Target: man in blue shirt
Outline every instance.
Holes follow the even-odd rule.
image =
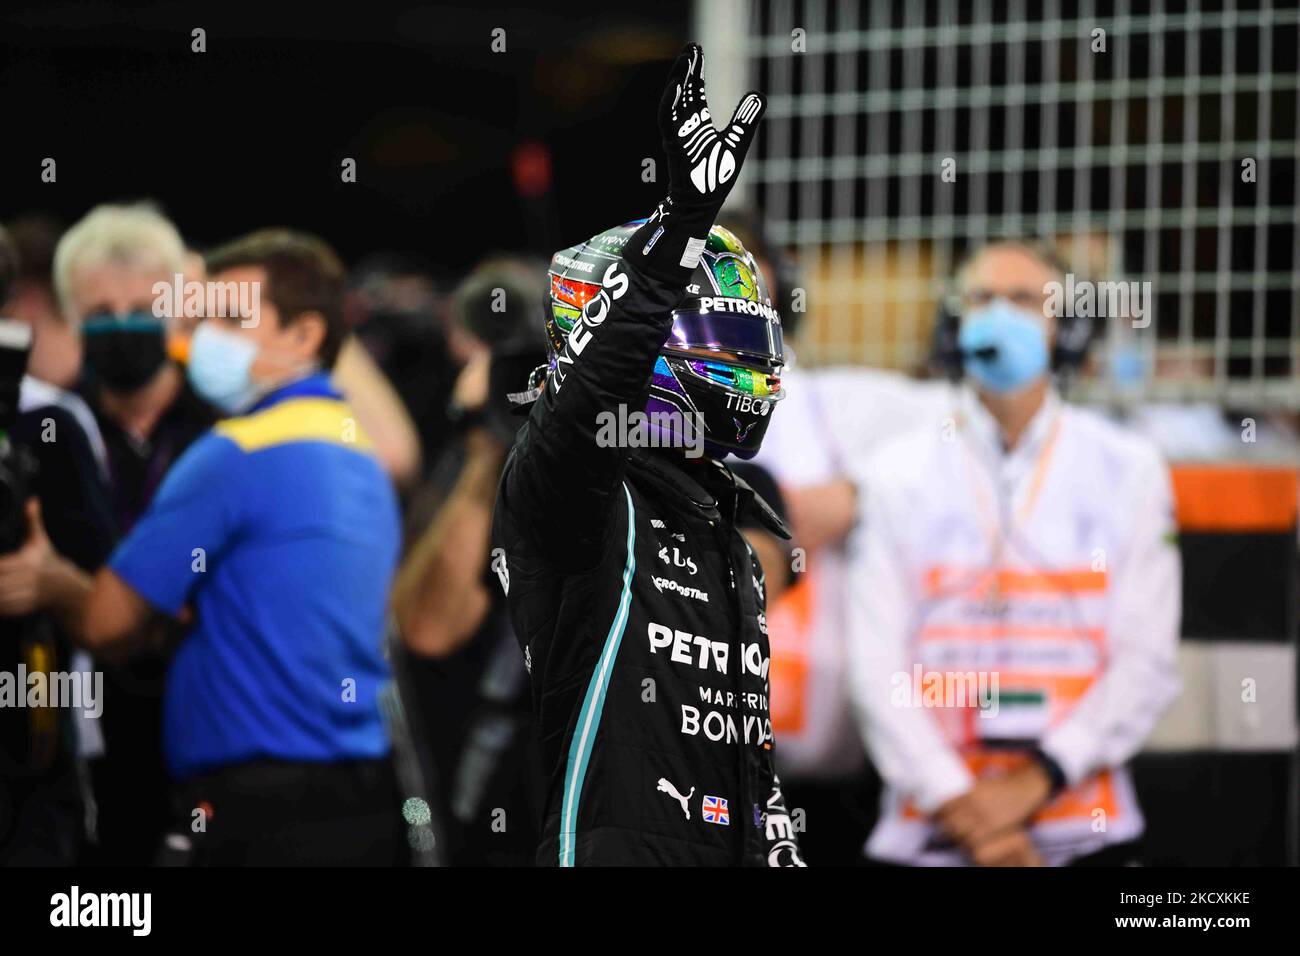
[[[349,407],[327,377],[345,334],[342,312],[344,270],[331,250],[316,238],[270,229],[238,240],[209,256],[210,282],[223,284],[225,307],[201,322],[192,339],[188,374],[196,392],[231,415],[194,443],[170,471],[152,504],[92,584],[73,582],[54,556],[47,577],[50,600],[81,604],[84,643],[97,652],[129,649],[158,613],[192,624],[167,673],[163,747],[173,776],[179,781],[194,862],[331,865],[396,863],[406,856],[400,804],[377,694],[389,674],[382,652],[388,591],[400,548],[399,514],[395,493]]]

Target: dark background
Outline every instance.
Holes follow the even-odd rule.
[[[202,4],[151,3],[127,10],[87,1],[0,6],[0,87],[4,101],[0,145],[0,219],[32,211],[53,211],[70,224],[98,202],[153,197],[199,249],[259,226],[286,225],[318,232],[351,261],[377,248],[423,252],[438,270],[454,274],[493,250],[548,252],[646,212],[662,197],[665,184],[641,182],[641,161],[650,156],[661,162],[654,113],[664,78],[689,29],[686,0],[645,3],[534,3],[511,10],[472,4],[276,6],[237,0]],[[207,53],[190,53],[194,27],[207,30]],[[344,157],[357,160],[357,183],[340,181]],[[57,161],[57,183],[39,178],[45,156]],[[506,30],[506,53],[491,52],[491,31]]]

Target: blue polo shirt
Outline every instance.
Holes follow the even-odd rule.
[[[153,606],[174,617],[187,603],[194,608],[196,622],[171,661],[164,699],[164,751],[173,776],[182,779],[200,772],[260,758],[322,762],[382,757],[390,748],[376,695],[389,673],[382,652],[388,593],[400,547],[399,511],[394,491],[349,408],[324,375],[312,375],[268,395],[246,415],[222,421],[190,447],[169,472],[149,508],[110,558],[110,567]]]

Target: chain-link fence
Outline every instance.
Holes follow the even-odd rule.
[[[1300,231],[1296,222],[1299,15],[1295,0],[1169,2],[888,0],[701,0],[698,32],[711,55],[711,78],[723,71],[771,95],[759,156],[747,164],[748,189],[777,239],[795,250],[805,268],[809,303],[800,361],[912,368],[925,360],[933,318],[955,260],[970,246],[990,237],[1038,237],[1056,242],[1081,280],[1148,283],[1144,315],[1102,318],[1083,392],[1100,398],[1118,393],[1266,408],[1300,408]]]

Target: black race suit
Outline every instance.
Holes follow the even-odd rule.
[[[597,441],[600,413],[644,409],[657,354],[666,339],[688,272],[653,279],[608,254],[595,273],[605,292],[574,329],[505,465],[494,518],[493,556],[528,667],[547,785],[538,862],[548,865],[798,865],[798,850],[773,765],[763,578],[752,551],[735,527],[760,523],[788,538],[777,516],[723,465],[705,458],[685,459],[680,452],[603,447]]]

